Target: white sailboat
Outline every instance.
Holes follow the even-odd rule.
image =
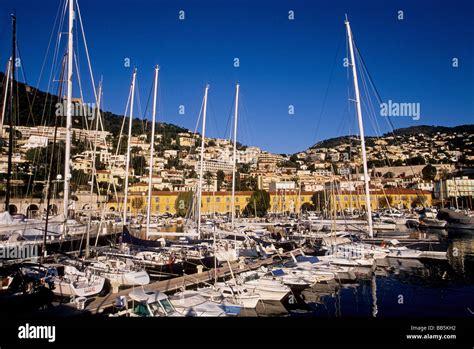
[[[129,261],[125,262],[117,258],[105,257],[98,257],[98,259],[92,262],[87,266],[86,271],[90,271],[91,273],[99,275],[109,280],[112,286],[143,286],[150,283],[150,278],[147,272],[141,268],[136,268],[133,262]]]
[[[49,269],[48,273],[51,277],[54,286],[53,293],[59,296],[66,297],[89,297],[100,293],[104,289],[105,278],[99,275],[95,275],[91,273],[81,272],[73,266],[67,265],[52,265],[46,264],[45,266]]]
[[[368,233],[369,237],[373,237],[373,231],[372,212],[370,196],[369,175],[367,165],[367,158],[365,145],[364,128],[362,114],[358,80],[357,73],[354,50],[354,43],[351,28],[347,16],[346,17],[345,22],[350,54],[350,65],[352,68],[352,74],[354,87],[356,108],[359,130],[361,146],[364,175],[365,195],[365,205],[368,227]]]

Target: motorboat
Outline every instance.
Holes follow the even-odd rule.
[[[179,313],[185,316],[198,317],[222,317],[227,315],[224,309],[215,303],[208,300],[197,291],[185,290],[175,294],[169,298],[171,303]]]
[[[129,293],[130,300],[128,301],[127,306],[123,305],[124,309],[110,315],[114,317],[124,316],[135,317],[178,317],[182,316],[173,306],[169,300],[168,296],[161,292],[157,291],[151,291],[140,289],[135,289]]]
[[[259,295],[262,300],[277,301],[281,301],[288,293],[292,290],[280,280],[267,278],[260,278],[259,273],[257,272],[247,272],[239,275],[237,282],[245,287],[249,290]]]

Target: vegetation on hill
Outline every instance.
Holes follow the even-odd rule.
[[[55,119],[56,105],[60,100],[57,95],[45,92],[25,84],[18,82],[17,87],[18,95],[18,116],[15,124],[19,126],[55,126]],[[115,114],[107,111],[101,111],[103,122],[104,130],[112,133],[114,137],[119,135],[123,122],[124,116]],[[156,130],[157,134],[162,134],[164,143],[176,138],[177,133],[189,132],[187,129],[172,124],[158,122]],[[145,133],[151,133],[151,122],[148,120],[143,120],[135,117],[132,122],[132,135],[136,136]],[[73,117],[73,128],[86,129],[87,124],[91,122],[84,117]],[[3,91],[4,77],[4,73],[0,72],[0,91]],[[60,120],[60,126],[65,126],[65,120]],[[0,99],[0,108],[4,100]]]

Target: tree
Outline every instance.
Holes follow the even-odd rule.
[[[426,163],[425,159],[421,156],[415,156],[417,157],[410,158],[406,160],[407,165],[424,165]]]
[[[106,169],[106,165],[102,162],[100,160],[100,155],[98,154],[96,154],[96,158],[95,163],[96,170],[104,170]]]
[[[279,167],[283,167],[298,168],[300,164],[285,160],[280,162],[276,165]]]
[[[386,173],[382,176],[387,179],[391,179],[395,177],[395,174],[394,173],[389,171],[389,172]]]
[[[133,210],[134,208],[136,212],[143,207],[144,201],[142,197],[135,197],[136,198],[133,198],[131,203]]]
[[[392,206],[393,200],[392,196],[387,196],[385,197],[379,198],[378,204],[379,202],[379,207],[383,208],[387,208]]]
[[[145,171],[144,169],[145,167],[145,158],[142,156],[134,156],[133,158],[132,156],[131,163],[132,167],[136,176],[140,176],[144,175]]]
[[[395,160],[392,164],[392,166],[401,166],[403,165],[403,161],[400,159]]]
[[[437,172],[436,168],[433,165],[429,164],[423,168],[422,171],[422,176],[423,180],[430,181],[434,180],[436,176]]]
[[[446,169],[444,168],[440,170],[439,177],[440,179],[445,180],[449,178],[450,176],[450,172]]]
[[[175,204],[176,214],[181,217],[184,217],[188,211],[192,204],[193,192],[189,191],[185,191],[187,192],[180,192],[175,202]]]
[[[73,169],[71,171],[71,183],[73,183],[76,185],[84,185],[88,183],[89,177],[83,170],[79,170]]]
[[[266,215],[267,212],[270,207],[270,195],[267,191],[263,190],[257,190],[252,193],[248,203],[245,208],[244,211],[247,216],[254,216],[256,211],[257,217],[262,217]]]
[[[225,175],[223,171],[222,170],[218,170],[217,173],[217,189],[219,192],[221,188],[225,178]]]
[[[301,211],[306,212],[311,211],[315,211],[315,206],[307,202],[306,202],[304,203],[303,203],[301,207]]]
[[[184,167],[181,163],[178,155],[177,157],[172,157],[168,159],[167,163],[165,165],[165,169],[173,169],[180,170],[184,169]]]
[[[298,159],[298,156],[295,154],[291,155],[291,156],[289,160],[290,162],[297,163]]]
[[[249,176],[240,181],[240,185],[238,188],[238,190],[245,191],[255,191],[258,189],[258,185],[257,180],[255,177]]]
[[[242,163],[244,164],[239,164],[239,172],[241,173],[248,174],[250,171],[250,165],[247,163]]]
[[[411,203],[411,207],[413,208],[421,206],[424,206],[425,201],[426,203],[426,198],[423,196],[418,196],[417,198],[413,199]]]
[[[327,208],[327,204],[325,196],[325,194],[323,191],[319,191],[319,192],[314,193],[311,198],[311,200],[315,208],[322,211],[326,209]]]
[[[207,186],[207,190],[210,191],[210,188],[212,184],[213,180],[213,174],[211,172],[207,171],[206,172],[203,177],[205,185]]]

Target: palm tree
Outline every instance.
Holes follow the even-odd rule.
[[[211,172],[207,171],[204,175],[203,177],[205,181],[205,185],[207,186],[207,190],[210,191],[210,188],[212,184],[214,176],[213,175]]]

